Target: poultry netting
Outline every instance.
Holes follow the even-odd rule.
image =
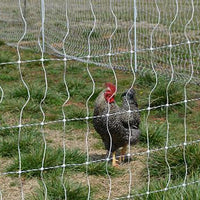
[[[158,0],[151,1],[139,0],[34,0],[1,0],[0,5],[0,142],[0,199],[72,199],[116,199],[199,199],[200,195],[199,167],[200,163],[200,94],[199,90],[200,80],[200,58],[199,53],[200,43],[199,16],[200,4],[199,0],[168,0],[164,1]]]
[[[149,62],[149,55],[153,51],[154,66],[160,73],[164,73],[170,76],[171,72],[171,67],[170,58],[173,62],[175,71],[175,75],[178,80],[186,80],[191,70],[190,60],[192,60],[194,67],[193,81],[199,83],[199,2],[197,1],[153,1],[149,2],[143,1],[136,1],[135,6],[138,12],[134,12],[134,0],[111,1],[113,14],[110,9],[110,1],[93,1],[93,13],[91,9],[90,2],[85,0],[84,1],[72,0],[44,1],[44,5],[38,0],[21,0],[20,3],[27,26],[26,34],[23,38],[19,45],[20,48],[29,48],[39,52],[38,38],[43,38],[43,50],[47,53],[53,54],[62,57],[64,56],[63,47],[63,40],[68,30],[69,31],[64,46],[65,52],[68,59],[73,59],[87,62],[87,58],[89,49],[88,42],[88,37],[92,29],[95,21],[95,27],[90,37],[90,62],[100,66],[109,67],[109,53],[112,53],[112,62],[115,68],[123,70],[130,70],[130,57],[131,47],[129,39],[131,39],[133,47],[132,51],[137,51],[137,67],[139,71],[151,68]],[[10,45],[16,46],[24,31],[24,22],[21,16],[18,1],[1,0],[0,22],[1,28],[0,37]],[[112,39],[112,50],[110,50],[109,38],[115,29]],[[185,56],[189,50],[192,55],[191,57]],[[44,18],[44,26],[42,26],[42,15]],[[68,19],[66,19],[66,11]],[[188,48],[189,43],[190,49]]]

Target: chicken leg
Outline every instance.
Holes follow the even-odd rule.
[[[125,156],[127,149],[127,145],[126,145],[121,149],[120,158],[120,163],[124,161],[125,160]]]
[[[112,155],[112,165],[113,167],[117,167],[119,164],[118,165],[118,160],[116,158],[116,152],[113,152]]]

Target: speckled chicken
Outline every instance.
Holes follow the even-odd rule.
[[[124,160],[124,158],[128,144],[135,144],[139,140],[140,132],[139,128],[140,120],[140,116],[138,110],[138,106],[134,89],[130,89],[125,92],[121,95],[122,99],[122,105],[120,108],[115,101],[116,87],[110,83],[106,83],[106,89],[101,92],[97,98],[95,102],[94,112],[94,116],[102,116],[100,117],[94,117],[93,124],[95,129],[100,135],[107,150],[112,152],[113,159],[112,160],[112,166],[117,166],[118,165],[115,154],[116,150],[122,147],[120,157],[120,161]],[[131,112],[126,112],[130,110]],[[109,113],[109,115],[105,114]],[[112,114],[117,113],[119,114]],[[129,140],[130,137],[130,142]]]

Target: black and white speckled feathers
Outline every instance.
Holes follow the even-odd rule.
[[[115,101],[111,103],[107,102],[104,96],[105,90],[100,93],[96,100],[95,105],[94,112],[94,116],[100,116],[105,115],[102,117],[98,117],[93,119],[94,128],[100,135],[104,143],[105,147],[108,151],[114,152],[119,148],[129,144],[129,137],[130,139],[130,144],[134,144],[138,141],[140,134],[139,126],[140,122],[140,116],[138,111],[138,107],[136,99],[136,95],[134,90],[130,89],[122,94],[122,107],[118,106]],[[107,117],[108,110],[110,115]],[[131,110],[131,112],[127,112],[125,111]],[[117,114],[112,115],[116,112]]]

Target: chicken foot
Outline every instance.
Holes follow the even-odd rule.
[[[115,167],[119,166],[118,162],[119,164],[119,162],[116,158],[116,152],[113,152],[112,155],[112,166]]]
[[[127,150],[127,145],[126,145],[121,149],[120,156],[120,160],[119,160],[121,164],[122,161],[123,163],[125,159],[125,155]]]

